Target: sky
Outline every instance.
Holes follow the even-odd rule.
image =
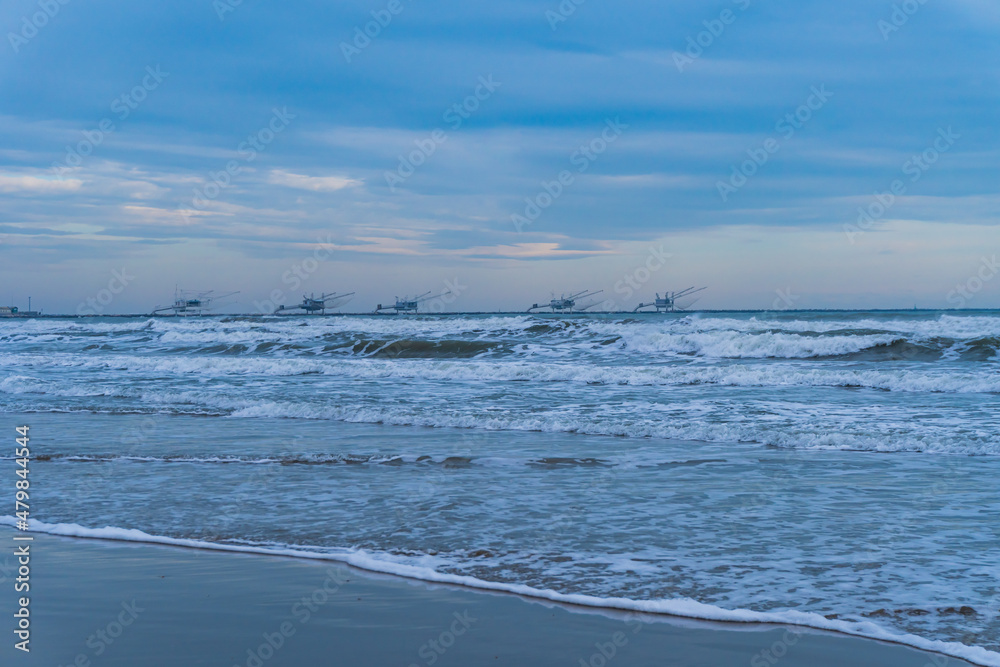
[[[555,295],[602,289],[593,309],[628,310],[659,292],[706,285],[696,308],[984,308],[1000,306],[997,272],[1000,144],[1000,5],[992,0],[695,1],[509,0],[501,3],[407,0],[336,2],[245,0],[173,0],[168,3],[66,0],[6,0],[0,14],[0,305],[31,305],[48,313],[134,314],[171,301],[175,288],[240,292],[225,307],[234,312],[264,312],[313,292],[356,292],[344,309],[365,312],[398,296],[431,292],[430,310],[519,310]]]

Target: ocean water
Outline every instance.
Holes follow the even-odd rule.
[[[553,317],[534,315],[48,319],[0,321],[0,406],[6,426],[30,424],[33,450],[32,513],[36,530],[341,559],[372,569],[596,604],[713,618],[781,620],[900,640],[992,665],[1000,659],[1000,313],[787,313]]]

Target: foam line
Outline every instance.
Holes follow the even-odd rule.
[[[458,585],[476,589],[499,591],[566,604],[668,615],[710,621],[794,625],[904,645],[961,659],[986,667],[1000,667],[1000,654],[981,647],[929,639],[911,634],[896,634],[868,621],[855,622],[829,619],[815,613],[792,610],[772,612],[760,612],[743,609],[730,610],[685,598],[650,600],[636,600],[618,597],[606,598],[581,594],[569,594],[517,584],[488,581],[469,576],[443,573],[427,568],[381,560],[363,551],[354,549],[320,553],[301,549],[261,547],[212,543],[198,540],[151,535],[140,530],[115,527],[89,528],[74,524],[50,524],[30,519],[30,531],[63,536],[159,544],[209,550],[258,554],[342,562],[360,569],[430,582]],[[16,518],[3,515],[0,525],[16,526]]]
[[[1000,377],[994,368],[982,364],[965,368],[890,369],[805,368],[784,363],[772,365],[737,364],[707,367],[649,365],[609,366],[513,360],[500,361],[466,360],[460,363],[433,359],[409,360],[265,358],[171,357],[150,357],[134,355],[118,355],[108,358],[88,358],[73,354],[26,355],[0,355],[0,367],[22,370],[29,368],[78,368],[108,372],[144,373],[205,376],[215,378],[241,376],[276,378],[310,375],[323,375],[354,379],[406,379],[447,382],[481,381],[598,384],[637,386],[676,386],[709,385],[743,387],[858,387],[898,392],[933,393],[1000,393]],[[71,396],[132,396],[134,391],[112,384],[89,383],[85,386],[59,385],[28,375],[13,373],[0,381],[0,394],[46,393]]]

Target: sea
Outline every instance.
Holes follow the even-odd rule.
[[[791,623],[902,642],[993,666],[1000,659],[1000,312],[788,312],[554,316],[521,314],[267,317],[48,318],[0,320],[0,414],[9,439],[7,474],[13,480],[15,426],[29,425],[31,442],[31,528],[50,533],[337,560],[372,570],[586,605],[722,620]],[[0,522],[15,523],[10,509]]]

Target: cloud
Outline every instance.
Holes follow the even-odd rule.
[[[529,260],[550,259],[563,259],[583,257],[606,254],[614,254],[614,250],[608,249],[582,250],[576,249],[566,249],[559,243],[542,242],[538,243],[519,243],[487,247],[480,247],[472,248],[467,251],[453,251],[453,254],[484,258],[488,257]]]
[[[850,289],[868,295],[870,285],[918,284],[902,260],[890,270],[882,255],[862,251],[906,234],[889,232],[898,221],[937,225],[941,239],[954,227],[975,265],[977,244],[1000,226],[999,135],[995,130],[997,41],[988,37],[1000,18],[997,0],[966,0],[926,5],[886,42],[877,23],[890,15],[892,2],[775,0],[766,12],[755,3],[721,34],[700,36],[721,10],[711,2],[669,3],[586,4],[554,32],[544,14],[557,0],[479,5],[442,0],[446,15],[411,10],[348,64],[337,45],[371,17],[366,9],[336,2],[321,11],[247,2],[223,23],[203,4],[203,22],[190,23],[183,4],[96,3],[92,11],[62,15],[29,48],[38,52],[0,67],[0,88],[14,90],[0,116],[0,228],[21,251],[4,258],[0,281],[36,283],[39,257],[64,271],[50,296],[53,302],[141,242],[155,245],[164,275],[186,266],[207,284],[261,280],[267,290],[320,239],[335,239],[340,257],[378,293],[405,281],[436,280],[436,272],[456,267],[491,286],[467,302],[503,300],[513,275],[525,277],[516,290],[552,283],[584,283],[632,270],[618,249],[635,243],[638,263],[654,239],[702,238],[668,280],[712,285],[715,305],[771,304],[776,287],[805,289],[813,266],[783,259],[826,252],[817,241],[784,241],[786,229],[845,246],[831,269],[857,278]],[[842,230],[896,178],[949,125],[963,138],[898,197],[889,215],[852,247]],[[775,135],[781,147],[726,201],[716,188]],[[836,95],[787,139],[776,126],[807,100],[812,86],[825,85]],[[117,111],[145,65],[160,63],[172,76],[141,104]],[[390,191],[385,177],[437,130],[447,134],[402,186]],[[511,220],[540,196],[547,206],[520,234]],[[679,72],[672,54],[688,49],[689,38],[703,41],[695,63]],[[480,77],[492,75],[504,85],[487,100],[473,98]],[[630,126],[613,144],[599,139],[608,118]],[[279,133],[264,125],[277,107],[296,118]],[[81,150],[81,161],[56,181],[50,166]],[[565,170],[574,180],[549,202],[554,180]],[[921,285],[929,303],[945,299],[930,279]],[[740,237],[735,231],[767,223],[769,231]],[[929,251],[912,273],[935,264]],[[114,132],[97,134],[103,118],[113,123]],[[332,259],[328,279],[340,280]],[[765,295],[753,302],[751,286]]]
[[[699,186],[705,187],[706,181],[711,188],[711,181],[704,178],[700,179],[686,174],[675,175],[658,173],[647,173],[645,174],[633,174],[599,175],[592,177],[595,182],[611,186],[634,187],[687,188]]]
[[[361,185],[363,181],[335,176],[315,177],[278,170],[271,170],[268,180],[269,183],[294,188],[320,192],[328,192]]]
[[[83,181],[76,179],[57,180],[27,175],[5,174],[0,174],[0,192],[10,193],[15,192],[24,192],[45,194],[70,192],[79,190]]]

